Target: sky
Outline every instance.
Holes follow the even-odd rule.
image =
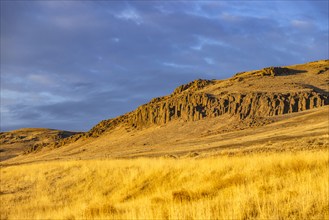
[[[246,1],[78,1],[52,0],[42,1],[1,1],[1,132],[26,127],[40,127],[79,131],[86,131],[102,120],[115,117],[131,111],[155,97],[168,95],[178,86],[199,78],[206,79],[226,79],[238,72],[273,66],[291,65],[328,58],[328,1],[309,0],[305,1]]]

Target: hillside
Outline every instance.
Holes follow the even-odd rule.
[[[165,156],[180,157],[184,155],[215,154],[219,152],[234,151],[238,149],[263,151],[270,150],[282,150],[282,146],[288,149],[318,147],[328,146],[328,127],[329,81],[329,60],[322,60],[304,64],[282,67],[271,67],[258,70],[239,73],[227,80],[197,80],[177,88],[170,95],[153,99],[149,102],[126,114],[113,119],[105,120],[99,123],[88,132],[74,135],[49,144],[42,149],[37,144],[38,151],[12,160],[12,162],[37,160],[109,158],[147,156]]]
[[[229,79],[225,80],[197,80],[177,88],[170,95],[153,99],[148,103],[141,106],[134,111],[116,118],[103,121],[90,130],[85,136],[88,137],[96,137],[118,126],[125,124],[128,130],[135,128],[140,129],[154,125],[161,125],[166,124],[172,121],[181,121],[186,122],[219,117],[223,115],[232,115],[236,116],[240,119],[257,119],[264,117],[272,116],[301,111],[318,107],[329,104],[329,92],[328,88],[329,82],[329,60],[323,60],[305,64],[286,67],[275,67],[265,68],[261,70],[240,73]]]
[[[58,141],[61,139],[77,134],[78,132],[63,131],[59,130],[40,128],[23,128],[25,129],[20,129],[7,132],[0,132],[0,161],[2,161],[14,157],[23,153],[31,152],[39,146],[44,146],[51,143]]]
[[[85,134],[45,129],[24,129],[1,133],[1,158],[0,219],[328,219],[329,213],[328,199],[329,123],[329,61],[319,61],[301,65],[267,68],[260,70],[240,73],[227,80],[197,80],[177,88],[170,95],[154,99],[131,112],[116,118],[102,121]]]

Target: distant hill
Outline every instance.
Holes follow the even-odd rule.
[[[78,132],[63,131],[59,130],[40,128],[25,128],[6,132],[0,132],[0,161],[14,157],[20,154],[25,153],[31,152],[35,150],[37,146],[43,146],[60,140],[71,136],[77,134]]]
[[[169,95],[152,99],[149,103],[142,105],[133,111],[115,118],[102,121],[86,133],[79,133],[66,138],[48,142],[47,147],[32,155],[40,159],[59,158],[94,158],[117,157],[154,156],[172,155],[178,156],[194,152],[215,152],[242,147],[255,147],[260,148],[268,142],[280,142],[281,146],[286,140],[293,149],[297,142],[291,141],[297,139],[306,144],[300,143],[301,148],[308,146],[324,146],[327,142],[322,140],[329,128],[327,115],[329,100],[329,59],[302,64],[282,67],[268,67],[263,69],[238,73],[231,78],[224,80],[205,80],[199,79],[178,87]],[[313,143],[322,142],[318,145],[307,144],[308,140]],[[27,155],[18,159],[27,159],[32,156]],[[37,145],[34,149],[40,148],[45,145]],[[279,147],[274,144],[269,144],[274,148]]]

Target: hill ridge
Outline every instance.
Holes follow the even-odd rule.
[[[46,145],[52,147],[57,147],[72,143],[78,140],[83,140],[89,138],[96,138],[107,132],[119,126],[123,126],[127,129],[141,129],[156,125],[163,125],[173,121],[180,120],[186,122],[218,117],[226,114],[237,117],[237,120],[244,120],[249,119],[256,120],[260,118],[302,111],[320,107],[329,104],[329,92],[327,88],[328,83],[325,79],[328,74],[329,66],[329,60],[322,60],[303,64],[285,67],[269,67],[259,70],[239,73],[226,80],[212,80],[198,79],[178,87],[170,95],[154,98],[149,102],[140,106],[135,110],[114,118],[101,121],[86,133],[75,135]],[[319,84],[319,78],[324,78],[324,84]],[[310,80],[307,85],[305,79]]]

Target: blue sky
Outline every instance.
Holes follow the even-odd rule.
[[[71,130],[88,130],[101,120],[118,116],[131,110],[155,97],[169,94],[179,85],[198,78],[215,79],[227,78],[238,72],[272,66],[288,65],[328,58],[328,1],[173,1],[16,1],[1,1],[1,130],[9,130],[24,127],[42,127]]]

